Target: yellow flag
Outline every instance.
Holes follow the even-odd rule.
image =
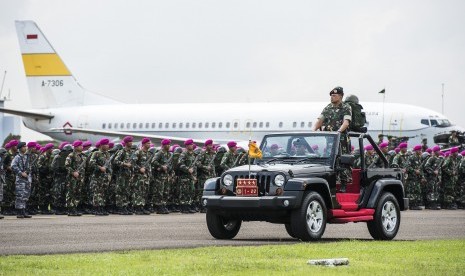
[[[249,141],[249,146],[248,144],[249,150],[248,152],[249,158],[253,158],[262,159],[262,153],[260,149],[258,147],[255,141]]]

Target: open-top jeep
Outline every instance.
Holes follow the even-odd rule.
[[[388,162],[369,134],[350,133],[351,140],[358,145],[361,162],[361,169],[352,169],[355,159],[354,155],[341,155],[340,133],[335,132],[309,132],[307,133],[285,133],[265,135],[259,148],[263,151],[263,159],[253,161],[251,165],[240,166],[226,171],[220,177],[210,179],[205,182],[202,203],[207,209],[206,219],[208,228],[212,236],[218,239],[233,239],[237,234],[243,221],[262,221],[284,224],[289,236],[306,241],[321,239],[327,223],[366,222],[369,232],[374,239],[389,240],[396,236],[400,223],[400,210],[408,210],[408,200],[404,195],[401,169],[388,168]],[[364,160],[364,143],[372,145],[384,164],[384,168],[366,168]],[[352,182],[347,184],[345,192],[341,192],[340,184],[337,179],[342,170],[352,173]]]

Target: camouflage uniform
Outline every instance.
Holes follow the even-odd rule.
[[[10,151],[7,152],[3,161],[3,165],[5,172],[5,184],[3,192],[3,206],[5,210],[5,214],[7,214],[7,212],[13,211],[14,207],[15,195],[15,175],[11,167],[11,164],[16,154],[17,153]]]
[[[350,105],[346,103],[342,102],[336,106],[331,103],[326,106],[323,110],[321,114],[318,119],[322,120],[322,131],[338,131],[343,124],[345,119],[346,120],[352,121],[352,111]],[[351,173],[351,168],[342,168],[338,171],[337,176],[338,180],[341,184],[341,191],[345,191],[345,184],[352,182]],[[350,154],[350,147],[349,138],[346,131],[340,134],[340,143],[342,151],[342,154]]]
[[[5,183],[5,172],[3,166],[3,161],[4,155],[0,155],[0,207],[3,200],[3,187]]]
[[[39,186],[40,186],[38,170],[38,160],[40,156],[38,153],[30,153],[31,167],[31,180],[32,178],[31,187],[31,195],[28,201],[28,212],[34,215],[37,214],[38,210],[39,202]]]
[[[440,176],[442,159],[435,155],[432,155],[427,161],[424,167],[424,169],[427,181],[426,190],[427,208],[435,208],[439,207],[438,204],[440,188]],[[433,173],[436,171],[438,174]]]
[[[90,168],[90,165],[89,165],[92,153],[97,150],[95,149],[94,151],[88,150],[83,152],[83,154],[85,161],[83,183],[82,190],[81,188],[80,208],[84,210],[86,214],[87,213],[91,213],[90,209],[92,205],[92,191],[90,185],[90,179],[93,172]]]
[[[53,173],[51,169],[51,165],[53,160],[50,152],[46,152],[40,156],[38,162],[38,168],[39,184],[37,188],[38,200],[39,207],[42,213],[45,214],[49,213],[48,208],[52,202],[52,198],[51,193],[53,182]]]
[[[106,151],[99,150],[92,153],[89,163],[89,168],[91,172],[90,183],[90,187],[92,195],[91,201],[94,208],[96,208],[98,213],[103,210],[100,209],[105,206],[106,194],[106,190],[108,189],[111,175],[109,162],[110,154]],[[101,171],[100,167],[103,167],[107,170],[104,172]]]
[[[181,153],[178,163],[178,167],[179,175],[178,179],[180,192],[179,192],[180,204],[185,207],[183,211],[187,211],[188,207],[186,206],[192,204],[194,193],[194,184],[196,180],[194,173],[189,173],[190,168],[196,171],[195,162],[196,164],[195,158],[196,159],[194,152],[186,150],[185,152]]]
[[[405,182],[406,184],[406,195],[410,201],[410,207],[417,209],[422,203],[422,185],[425,181],[422,170],[421,166],[422,164],[421,159],[421,155],[414,153],[408,158],[407,163],[406,172],[407,178]]]
[[[66,193],[66,204],[69,210],[70,208],[73,215],[75,212],[81,198],[81,192],[83,185],[84,181],[85,169],[85,156],[79,152],[75,151],[68,155],[66,159],[65,164],[67,171],[67,178],[66,182],[67,186]],[[79,173],[78,177],[73,176],[74,172]]]
[[[406,175],[406,168],[408,164],[407,159],[408,161],[408,158],[406,154],[401,151],[394,157],[391,165],[397,166],[398,168],[403,169],[404,173],[403,172],[404,180],[405,180],[407,176]]]
[[[224,154],[220,164],[221,169],[224,171],[226,171],[232,168],[236,165],[237,155],[233,151],[229,150]]]
[[[105,194],[106,200],[105,198],[106,205],[108,209],[111,213],[115,213],[116,199],[116,177],[117,173],[116,170],[117,168],[115,164],[115,158],[117,153],[116,149],[111,149],[110,151],[109,149],[110,159],[111,175],[110,179],[109,186]]]
[[[445,160],[442,166],[443,178],[442,185],[443,183],[443,205],[445,208],[456,209],[457,207],[455,202],[456,192],[456,187],[458,179],[458,165],[456,156],[452,155]]]
[[[13,160],[11,166],[13,171],[16,176],[15,191],[16,196],[15,207],[16,209],[20,209],[22,210],[26,208],[26,204],[30,196],[31,190],[31,181],[32,183],[31,174],[31,162],[29,154],[18,153]],[[27,177],[22,176],[22,173],[26,173]]]
[[[132,205],[141,212],[144,205],[145,207],[147,190],[149,186],[150,176],[151,172],[150,167],[151,152],[138,149],[132,156],[132,162],[134,170],[133,190],[132,199]],[[140,168],[145,168],[145,173],[140,172]]]
[[[179,169],[178,171],[179,158],[182,152],[181,150],[176,150],[173,152],[171,166],[169,174],[170,174],[170,180],[169,178],[170,186],[170,195],[168,201],[168,205],[172,209],[168,211],[178,212],[181,211],[177,208],[180,206],[180,202]]]
[[[126,147],[119,151],[118,151],[114,162],[117,169],[116,176],[116,184],[115,193],[116,205],[119,209],[123,208],[125,209],[129,206],[131,199],[131,188],[132,168],[133,167],[129,168],[123,164],[126,163],[131,163],[132,161],[131,157],[134,151],[130,148]]]
[[[154,179],[154,189],[153,198],[152,202],[155,204],[158,213],[166,213],[167,209],[166,208],[170,193],[170,173],[171,169],[172,153],[163,149],[156,153],[151,163]],[[165,165],[166,170],[162,169]]]
[[[457,191],[456,196],[457,194],[457,200],[456,200],[458,207],[462,209],[465,208],[465,158],[462,157],[458,167],[459,179],[457,185]]]
[[[53,205],[56,209],[58,214],[64,214],[66,202],[66,181],[67,173],[65,163],[68,152],[62,150],[60,153],[55,156],[52,162],[51,166],[53,174],[53,180],[52,193],[51,191],[53,201]]]
[[[215,156],[214,163],[216,175],[216,176],[220,177],[224,170],[221,166],[221,162],[224,155],[226,151],[224,147],[220,147],[217,152]]]
[[[195,198],[195,202],[200,203],[203,192],[203,188],[205,183],[207,179],[216,177],[214,162],[216,154],[213,150],[209,151],[205,150],[199,156],[197,161],[198,177],[198,189],[196,189]]]

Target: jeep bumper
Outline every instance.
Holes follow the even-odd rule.
[[[204,195],[201,202],[206,208],[219,209],[265,209],[283,210],[292,209],[300,206],[301,200],[301,196],[302,192],[289,193],[289,191],[286,195],[278,196],[245,197],[232,196],[214,195]]]

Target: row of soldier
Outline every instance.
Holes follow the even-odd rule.
[[[409,150],[407,143],[401,143],[398,147],[393,150],[389,150],[389,145],[386,141],[379,144],[379,148],[387,158],[390,167],[400,168],[402,170],[406,195],[410,200],[410,209],[415,210],[421,210],[423,205],[428,209],[438,210],[442,208],[452,210],[465,208],[465,157],[465,151],[459,152],[459,147],[453,147],[447,151],[443,152],[439,146],[425,149],[422,145],[417,145]],[[376,153],[371,145],[364,147],[365,153],[365,167],[380,168],[384,167],[382,161]],[[360,167],[360,157],[355,167]]]
[[[247,154],[232,141],[227,144],[228,148],[215,146],[212,140],[205,141],[203,149],[195,145],[192,139],[185,140],[183,149],[178,145],[172,145],[169,139],[162,140],[160,148],[155,148],[149,138],[143,138],[138,148],[135,144],[132,136],[126,136],[120,144],[113,145],[108,139],[100,139],[93,148],[90,142],[75,141],[71,144],[64,142],[56,150],[51,142],[43,147],[34,142],[25,143],[13,140],[0,149],[0,199],[3,215],[15,215],[19,218],[28,218],[36,213],[79,216],[85,213],[99,215],[107,215],[111,213],[126,215],[136,214],[147,215],[152,213],[165,214],[172,212],[193,213],[205,210],[200,203],[204,182],[209,178],[220,175],[222,171],[247,162]]]

